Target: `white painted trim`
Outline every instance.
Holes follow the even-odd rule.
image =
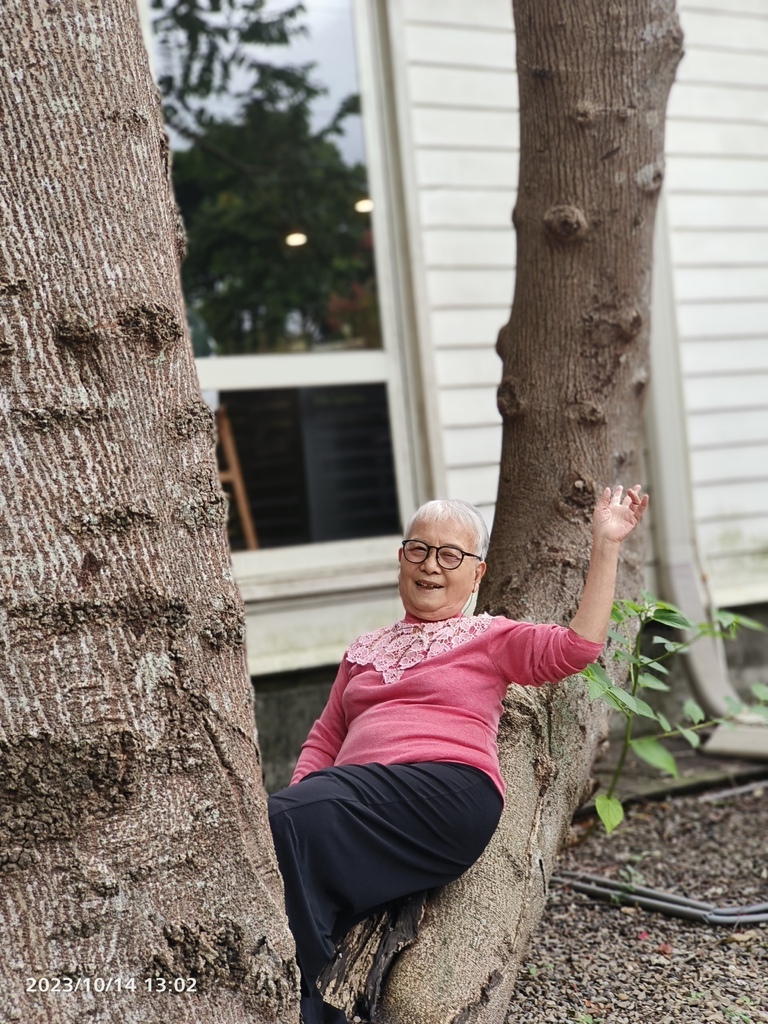
[[[669,230],[665,200],[662,194],[656,216],[653,261],[653,295],[651,341],[652,380],[646,405],[645,430],[648,449],[648,463],[652,479],[652,507],[651,511],[658,576],[665,597],[675,603],[694,622],[706,620],[712,607],[696,547],[691,484],[683,395]],[[722,642],[708,636],[697,641],[685,657],[693,691],[707,714],[717,716],[727,713],[726,700],[738,698],[728,678]]]
[[[247,390],[388,382],[391,374],[390,359],[383,350],[342,351],[251,355],[238,355],[202,358],[195,360],[201,389],[221,391]]]
[[[397,553],[402,537],[395,535],[359,540],[337,541],[232,553],[232,568],[242,596],[245,602],[266,601],[303,595],[338,594],[369,587],[391,587],[396,585],[398,563]]]
[[[420,433],[426,470],[420,490],[418,503],[447,494],[447,477],[443,452],[442,431],[437,400],[438,388],[431,332],[425,261],[422,248],[422,231],[415,149],[411,128],[411,103],[408,89],[409,69],[405,36],[406,16],[402,0],[374,0],[380,28],[379,37],[387,40],[389,75],[387,84],[392,105],[392,125],[391,150],[397,156],[400,188],[400,204],[403,211],[400,274],[407,278],[411,299],[411,314],[413,325],[412,344],[406,349],[407,369],[410,378],[419,383],[413,398],[420,405],[411,425],[411,444]],[[362,5],[368,0],[356,0]]]

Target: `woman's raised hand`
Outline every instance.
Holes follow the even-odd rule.
[[[628,489],[622,498],[624,488],[620,486],[613,489],[606,487],[596,503],[592,522],[594,539],[614,542],[620,544],[638,525],[648,504],[648,494],[640,496],[640,483]]]

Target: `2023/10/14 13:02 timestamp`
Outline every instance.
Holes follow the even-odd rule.
[[[26,978],[26,991],[32,993],[60,993],[91,992],[99,994],[110,992],[131,992],[140,991],[142,987],[149,992],[162,993],[191,993],[196,991],[197,979],[193,977],[180,977],[170,978],[150,976],[138,979],[131,976],[81,976],[75,977],[67,975],[57,976],[44,976]]]

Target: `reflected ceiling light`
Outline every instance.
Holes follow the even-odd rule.
[[[306,244],[308,240],[306,234],[299,232],[294,232],[287,235],[285,239],[285,242],[288,246],[295,247],[301,246]]]
[[[357,212],[364,213],[370,213],[373,209],[373,201],[368,198],[358,200],[353,207]]]

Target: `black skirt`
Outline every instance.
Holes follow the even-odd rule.
[[[302,781],[269,797],[269,814],[277,856],[285,887],[287,916],[295,939],[302,980],[302,1014],[305,1024],[343,1022],[344,1016],[322,1002],[315,981],[333,955],[336,940],[352,925],[383,905],[417,891],[444,885],[456,879],[478,859],[494,832],[502,810],[502,797],[487,774],[470,766],[442,761],[405,765],[357,765],[327,768],[306,776]]]

